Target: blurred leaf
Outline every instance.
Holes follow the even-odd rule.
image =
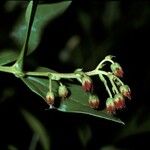
[[[138,115],[136,116],[134,116],[128,124],[127,123],[124,129],[123,127],[123,129],[115,140],[116,140],[116,141],[127,137],[130,136],[143,133],[150,132],[150,119],[149,115],[145,116],[143,117],[145,117],[143,121],[138,122],[140,114],[138,113],[140,112],[135,113]]]
[[[78,130],[78,132],[79,138],[82,143],[84,147],[86,147],[89,141],[92,137],[91,129],[90,128],[88,125],[87,125],[80,127]]]
[[[18,150],[16,147],[12,145],[8,145],[8,150]]]
[[[3,90],[1,90],[1,94],[0,103],[4,102],[4,101],[9,99],[13,97],[16,91],[15,91],[14,87],[9,87],[11,86],[3,88]]]
[[[34,51],[38,45],[40,41],[41,34],[44,27],[53,19],[64,12],[68,7],[70,5],[71,1],[66,1],[68,2],[62,2],[51,4],[39,4],[37,7],[36,13],[34,19],[33,25],[32,26],[31,33],[28,45],[29,51],[28,49],[28,53],[30,53]],[[28,28],[29,15],[28,15],[31,10],[30,4],[26,12],[26,19],[25,21],[24,16],[25,12],[23,12],[18,23],[16,25],[11,35],[12,39],[13,38],[20,48],[20,50],[23,45],[25,40],[25,36]]]
[[[118,148],[113,145],[108,145],[103,147],[99,150],[123,150],[119,148]]]
[[[31,140],[29,148],[29,150],[36,150],[37,145],[39,141],[39,135],[35,133],[34,133]]]
[[[68,89],[70,90],[71,94],[68,98],[61,103],[59,108],[57,109],[64,112],[66,112],[81,113],[90,115],[102,118],[120,123],[124,124],[123,123],[120,119],[119,119],[115,117],[114,116],[107,113],[106,112],[105,110],[95,110],[90,108],[88,103],[88,99],[89,95],[83,91],[82,87],[78,85],[72,84],[67,84]],[[40,96],[41,96],[44,100],[48,91],[48,86],[49,82],[48,79],[41,78],[37,77],[31,77],[29,76],[25,78],[22,78],[23,82],[34,92]],[[59,84],[55,81],[53,81],[52,84],[53,89],[52,87],[53,92],[57,95],[58,85]]]
[[[17,52],[10,50],[2,50],[4,51],[0,52],[0,65],[4,65],[9,63],[15,60],[16,60],[16,59],[18,56],[18,52]]]
[[[38,135],[39,135],[39,139],[41,144],[43,148],[43,150],[50,150],[50,143],[49,136],[48,136],[46,131],[44,127],[39,120],[36,119],[38,118],[36,118],[30,113],[25,110],[22,110],[22,113],[25,119],[29,125],[30,127],[33,131],[34,132]]]
[[[41,34],[44,27],[45,26],[53,19],[59,15],[61,15],[68,7],[71,3],[71,1],[65,1],[67,2],[62,2],[51,4],[40,4],[38,5],[31,31],[31,33],[28,45],[28,54],[32,53],[36,48],[38,45],[40,41]],[[20,17],[16,23],[10,35],[11,39],[16,43],[18,48],[17,51],[20,51],[26,39],[26,32],[27,34],[29,20],[32,6],[32,2],[30,2],[27,8],[27,9],[22,11]],[[18,52],[17,52],[10,50],[3,50],[3,52],[0,52],[0,65],[4,65],[14,61],[18,58]],[[25,2],[21,2],[25,5],[27,3]],[[9,4],[10,5],[11,1]]]
[[[30,19],[33,5],[33,1],[30,1],[26,10],[25,17],[27,24],[28,26]]]

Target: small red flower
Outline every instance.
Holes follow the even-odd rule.
[[[121,87],[120,85],[120,90],[121,94],[131,100],[131,91],[129,86],[127,85],[122,85]]]
[[[123,75],[124,73],[122,68],[119,63],[112,63],[114,64],[110,64],[112,65],[110,66],[112,71],[115,76],[119,77],[123,77]]]
[[[47,104],[52,106],[54,103],[54,98],[55,100],[54,93],[49,91],[46,96],[46,100]]]
[[[107,113],[114,114],[116,113],[116,109],[115,104],[113,98],[107,98],[106,103],[106,109]]]
[[[58,93],[60,97],[65,98],[68,96],[68,90],[66,86],[64,85],[60,85],[58,89]]]
[[[89,98],[89,106],[94,109],[97,109],[99,106],[100,102],[98,96],[94,95],[90,95]]]
[[[93,84],[91,78],[89,76],[85,75],[82,79],[82,87],[84,91],[88,92],[93,90]]]
[[[116,94],[114,98],[114,102],[116,110],[117,109],[121,109],[125,107],[125,100],[122,94],[118,93],[120,94]]]

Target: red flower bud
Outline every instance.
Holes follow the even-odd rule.
[[[85,75],[82,79],[82,87],[84,91],[89,92],[89,91],[93,90],[93,84],[91,78],[89,76]]]
[[[54,98],[55,100],[54,95],[54,93],[49,91],[46,96],[46,101],[48,105],[53,105],[54,103]]]
[[[112,65],[110,66],[112,71],[115,76],[119,77],[123,77],[123,75],[124,73],[122,68],[119,63],[112,63],[114,64],[110,64]]]
[[[67,97],[68,93],[68,91],[65,85],[60,85],[58,89],[58,93],[60,97],[64,98]]]
[[[129,86],[127,85],[122,85],[121,87],[120,85],[120,90],[121,94],[131,100],[131,91]]]
[[[94,95],[90,95],[89,98],[89,106],[94,109],[97,109],[99,106],[100,101],[99,100],[98,96]]]
[[[118,93],[120,94],[116,94],[114,98],[114,102],[116,110],[117,109],[121,109],[125,107],[125,100],[122,94]]]
[[[106,109],[107,113],[114,114],[115,114],[116,110],[115,112],[116,109],[115,104],[113,98],[107,98],[106,103]]]

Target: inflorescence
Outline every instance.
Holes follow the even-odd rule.
[[[122,68],[118,62],[113,61],[114,56],[108,55],[102,60],[94,70],[87,72],[83,72],[83,70],[82,69],[78,69],[74,71],[75,72],[69,74],[55,73],[50,74],[49,79],[49,91],[48,91],[45,99],[50,108],[53,108],[54,103],[55,99],[55,95],[52,89],[51,81],[56,79],[59,83],[58,92],[59,97],[63,100],[64,100],[69,96],[71,96],[71,92],[68,96],[69,90],[61,81],[59,80],[63,78],[68,79],[72,78],[70,79],[78,80],[81,85],[84,92],[88,92],[89,94],[89,98],[87,102],[92,109],[96,109],[100,108],[100,104],[101,104],[99,97],[93,92],[94,90],[92,76],[99,76],[99,80],[103,82],[105,87],[108,94],[108,98],[107,98],[105,103],[106,105],[106,109],[107,113],[114,114],[115,114],[117,109],[118,110],[125,108],[125,100],[127,99],[131,100],[131,91],[129,86],[123,83],[124,82],[120,79],[124,76],[124,72]],[[107,63],[110,63],[110,71],[107,71],[103,70],[105,65],[109,64]],[[109,80],[110,84],[107,84]]]

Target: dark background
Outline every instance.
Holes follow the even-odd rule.
[[[92,135],[85,149],[96,150],[101,149],[103,150],[105,146],[113,145],[120,149],[145,149],[149,145],[148,141],[150,128],[149,117],[149,93],[150,77],[149,56],[150,42],[149,38],[150,16],[150,3],[145,1],[143,2],[129,2],[131,3],[114,1],[106,2],[101,2],[97,0],[85,1],[79,0],[77,1],[73,1],[68,10],[62,15],[58,17],[46,26],[42,34],[41,41],[36,51],[27,57],[27,68],[33,68],[39,65],[47,67],[62,72],[72,72],[74,69],[83,67],[84,70],[91,70],[108,54],[115,55],[117,60],[121,65],[125,72],[124,81],[132,88],[132,100],[127,103],[127,107],[124,111],[118,112],[118,116],[127,124],[125,126],[112,122],[106,120],[100,119],[85,115],[73,114],[67,114],[51,110],[44,110],[48,107],[42,100],[42,99],[33,93],[18,79],[11,75],[4,73],[0,73],[0,86],[1,90],[0,95],[0,149],[7,149],[8,145],[13,145],[22,150],[24,149],[28,149],[33,133],[24,119],[20,111],[23,108],[28,110],[39,119],[46,128],[51,140],[52,149],[84,149],[81,141],[78,135],[78,129],[88,126]],[[8,44],[7,34],[11,31],[11,27],[15,23],[15,19],[23,6],[21,4],[11,12],[7,12],[4,7],[6,3],[4,1],[0,7],[0,30],[2,34],[0,36],[0,48],[4,47],[5,44]],[[135,127],[133,125],[133,135],[125,136],[127,137],[118,138],[122,131],[126,129],[126,132],[130,132],[128,128],[132,120],[136,120]],[[143,131],[138,133],[138,127],[143,126]],[[39,144],[37,149],[41,149]],[[112,147],[107,149],[113,149]]]

